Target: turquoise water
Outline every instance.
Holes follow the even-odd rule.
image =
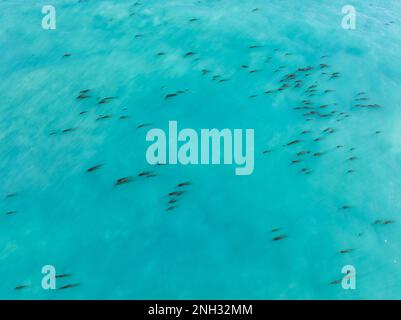
[[[401,84],[401,3],[397,0],[348,1],[272,0],[128,1],[51,1],[57,11],[57,30],[43,30],[41,9],[48,1],[1,0],[0,5],[0,177],[0,299],[392,299],[401,297],[401,231],[399,227],[401,178]],[[180,128],[253,128],[255,132],[255,172],[249,176],[235,176],[234,166],[150,166],[146,161],[146,132],[153,127],[167,129],[169,120],[177,120]],[[66,277],[57,279],[58,290],[43,290],[41,268],[49,264]],[[356,290],[343,290],[340,284],[329,284],[342,277],[341,268],[349,263],[356,268]],[[348,4],[355,5],[357,12],[357,30],[343,30],[341,8]],[[190,181],[175,210],[167,211],[170,192],[177,190],[177,184]],[[132,182],[115,187],[116,179],[133,176]],[[166,101],[165,95],[179,90],[188,91]],[[91,89],[86,99],[76,99],[81,90]],[[281,82],[285,75],[296,73],[296,78]],[[295,139],[302,142],[288,147],[282,146]],[[86,170],[98,164],[104,165],[91,173]],[[98,99],[116,97],[102,105]],[[145,171],[153,171],[150,177],[137,175]],[[75,287],[59,290],[68,284],[80,284]],[[278,241],[271,240],[279,235],[288,236]],[[311,152],[302,156],[295,155],[302,150]],[[311,71],[296,71],[312,65]],[[277,91],[285,82],[291,86]],[[103,114],[112,117],[97,120]]]

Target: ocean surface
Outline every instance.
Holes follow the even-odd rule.
[[[156,0],[86,1],[70,0],[40,1],[0,0],[0,299],[401,299],[401,2],[397,0],[343,1],[321,0],[206,0],[168,1]],[[235,165],[178,165],[150,166],[146,160],[146,134],[151,127],[167,130],[169,120],[178,121],[179,128],[255,129],[255,169],[251,176],[235,176]],[[58,273],[57,290],[44,290],[41,285],[43,265],[53,265]],[[56,8],[56,30],[43,30],[41,7],[50,4]],[[341,268],[350,264],[356,269],[356,290],[343,290]],[[342,6],[356,6],[356,30],[342,28]],[[126,177],[129,182],[116,185],[117,180]],[[168,195],[179,190],[184,194]]]

